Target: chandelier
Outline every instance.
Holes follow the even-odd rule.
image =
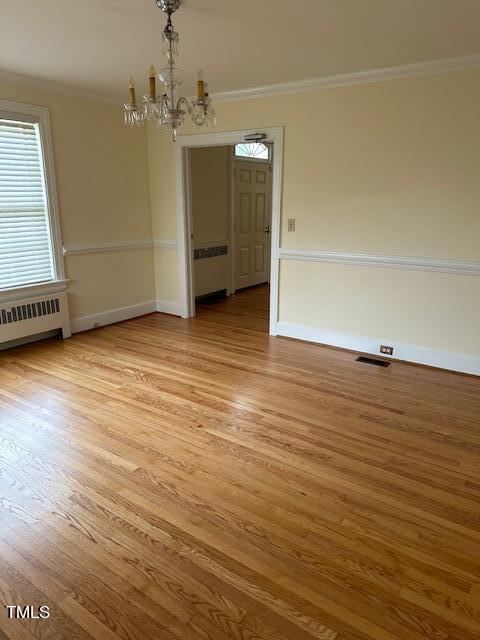
[[[180,7],[182,0],[155,0],[155,4],[167,15],[167,22],[162,35],[163,52],[167,60],[167,65],[157,74],[155,67],[151,65],[149,71],[149,95],[144,95],[141,104],[137,103],[134,80],[130,77],[129,86],[129,103],[124,105],[124,117],[126,126],[139,126],[148,121],[156,121],[159,126],[165,127],[171,130],[173,142],[177,139],[177,129],[184,124],[187,112],[194,124],[200,126],[204,125],[211,126],[215,124],[215,114],[202,71],[198,71],[197,88],[197,96],[192,98],[178,97],[178,87],[183,83],[184,73],[175,65],[179,53],[178,48],[179,37],[172,23],[172,14]],[[157,79],[161,86],[161,95],[157,95]]]

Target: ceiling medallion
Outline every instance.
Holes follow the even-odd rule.
[[[178,97],[178,88],[183,82],[184,74],[175,64],[178,54],[178,45],[179,37],[172,23],[172,14],[180,7],[182,0],[155,0],[155,4],[167,15],[167,22],[162,35],[163,52],[167,60],[167,65],[158,73],[152,64],[149,70],[149,95],[144,95],[141,104],[137,103],[134,80],[130,77],[129,84],[129,103],[124,105],[125,124],[129,126],[139,126],[150,120],[155,120],[159,126],[163,126],[169,129],[175,142],[178,128],[184,124],[187,112],[193,123],[199,126],[211,126],[215,124],[215,113],[205,80],[202,71],[198,71],[197,90],[197,96],[193,98]],[[162,89],[161,95],[157,95],[157,81],[159,81]]]

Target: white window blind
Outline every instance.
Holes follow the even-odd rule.
[[[54,271],[42,153],[39,128],[39,124],[0,119],[0,290],[49,281],[54,278]]]

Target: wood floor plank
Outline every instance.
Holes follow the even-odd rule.
[[[268,288],[256,287],[221,301],[199,303],[197,317],[188,321],[157,313],[75,336],[64,342],[49,340],[0,353],[0,602],[51,606],[51,620],[8,620],[0,607],[1,640],[139,640],[143,638],[169,640],[469,640],[480,637],[480,379],[396,362],[385,370],[356,362],[354,353],[268,336]]]

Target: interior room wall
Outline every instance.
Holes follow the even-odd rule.
[[[479,318],[480,279],[477,274],[480,254],[480,123],[480,69],[471,69],[364,84],[338,87],[296,94],[232,102],[217,102],[217,131],[283,126],[285,134],[281,228],[281,248],[296,251],[297,257],[281,260],[279,295],[279,332],[326,341],[330,331],[333,343],[359,345],[378,353],[379,340],[410,349],[406,358],[480,372],[480,345]],[[151,128],[148,133],[150,171],[159,177],[152,199],[153,223],[159,233],[166,227],[176,240],[176,205],[173,147],[169,140]],[[169,279],[179,279],[175,246],[170,252],[171,260],[164,270],[156,272],[157,294],[161,295]],[[444,260],[462,261],[473,268],[472,274],[459,270],[446,274]],[[381,255],[399,258],[394,267],[371,266]],[[287,218],[296,218],[296,232],[287,232]],[[178,304],[179,288],[169,293]],[[441,270],[420,267],[423,261]],[[182,133],[201,133],[189,126]]]
[[[480,196],[480,69],[464,70],[250,100],[217,103],[217,131],[283,126],[285,131],[281,231],[281,247],[295,255],[281,258],[278,333],[378,352],[379,341],[393,344],[397,356],[480,373],[480,337],[479,326]],[[176,178],[172,142],[154,127],[136,130],[124,128],[119,107],[8,83],[0,83],[0,98],[45,106],[50,108],[61,221],[73,325],[77,329],[157,309],[178,314],[180,287],[177,249]],[[395,265],[371,266],[384,255],[399,259]],[[287,232],[287,218],[296,218],[296,232]],[[449,259],[466,268],[443,269]],[[187,125],[182,133],[198,133],[202,131]]]
[[[176,208],[176,192],[177,180],[173,158],[173,146],[168,139],[168,134],[159,130],[154,123],[148,123],[147,127],[148,161],[151,210],[157,213],[151,216],[153,238],[155,295],[158,310],[179,315],[180,286],[179,279],[179,268],[177,251],[178,233],[177,227],[178,223],[176,214],[161,215],[162,211],[174,212]]]
[[[189,152],[190,161],[191,201],[193,229],[193,243],[195,249],[205,249],[226,245],[230,251],[230,211],[231,189],[230,164],[231,147],[225,146],[192,148]],[[228,289],[229,270],[228,255],[213,256],[194,260],[194,273],[195,295],[200,296]]]
[[[104,104],[81,98],[32,89],[26,86],[0,82],[0,99],[49,107],[50,113],[63,244],[67,251],[65,258],[66,274],[70,281],[68,289],[70,310],[73,330],[90,328],[94,323],[102,323],[130,315],[155,309],[155,297],[150,200],[145,130],[124,128],[120,106]]]

